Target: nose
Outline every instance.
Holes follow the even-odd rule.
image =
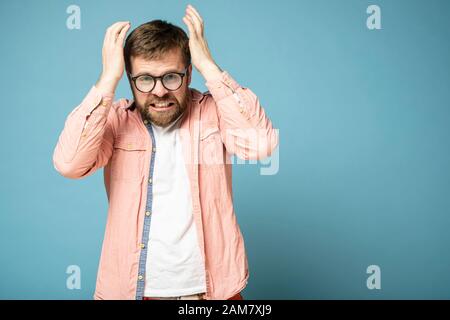
[[[161,79],[157,79],[156,82],[155,86],[152,91],[151,93],[154,95],[159,96],[157,97],[162,97],[168,93],[168,91],[162,84]]]

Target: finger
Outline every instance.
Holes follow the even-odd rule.
[[[200,27],[201,30],[203,26],[203,22],[201,18],[189,7],[187,7],[186,10],[187,15],[189,15],[190,16],[197,27],[197,29],[200,25],[201,29]]]
[[[112,45],[116,43],[115,42],[120,31],[128,22],[129,21],[121,21],[114,24],[109,28],[108,29],[108,43]]]
[[[108,36],[111,35],[113,29],[120,25],[122,22],[123,21],[119,21],[111,25],[106,29],[106,33]]]
[[[203,26],[201,22],[198,18],[192,11],[193,10],[187,9],[186,11],[188,16],[190,17],[198,34],[201,35],[203,34]]]
[[[109,26],[106,30],[104,42],[104,45],[109,45],[111,41],[111,32],[114,27],[120,23],[121,22],[117,22]]]
[[[119,34],[117,38],[116,44],[118,44],[123,45],[124,39],[127,33],[131,26],[130,22],[129,24],[128,22],[122,29]]]
[[[111,32],[112,28],[118,24],[119,23],[121,22],[117,22],[111,25],[106,29],[105,34],[104,44],[108,44],[110,41]]]
[[[203,20],[201,16],[197,10],[191,5],[187,5],[189,6],[187,8],[191,10],[196,16],[203,25]]]
[[[123,30],[123,28],[127,26],[129,22],[127,20],[126,22],[122,22],[116,26],[112,30],[112,39],[114,39],[114,43],[117,39],[117,38],[122,30]]]
[[[194,14],[187,10],[187,17],[189,18],[193,25],[195,30],[198,35],[202,35],[202,31],[200,23],[198,20],[198,19]]]
[[[184,19],[183,20],[187,26],[189,30],[190,36],[190,38],[196,37],[197,36],[193,25],[191,20],[186,16],[182,18]]]

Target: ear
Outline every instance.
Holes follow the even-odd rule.
[[[131,91],[134,92],[133,89],[134,91],[132,80],[130,75],[127,71],[126,74],[129,84]]]
[[[191,75],[192,77],[192,63],[191,63],[188,68],[187,75],[187,86],[189,86],[191,82],[192,78]]]

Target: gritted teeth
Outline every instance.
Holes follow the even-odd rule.
[[[155,103],[149,104],[152,106],[158,108],[162,108],[171,106],[175,103],[171,102],[164,102],[162,103]]]

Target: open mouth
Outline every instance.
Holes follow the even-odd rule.
[[[176,105],[172,102],[167,102],[169,103],[154,103],[150,104],[150,106],[153,110],[158,111],[163,111],[168,110],[174,107]]]

